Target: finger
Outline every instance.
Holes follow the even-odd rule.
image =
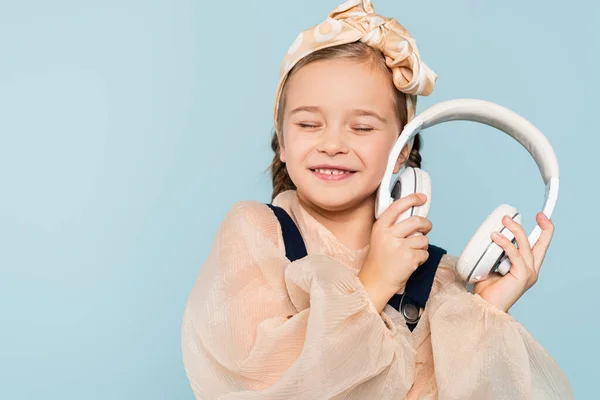
[[[394,225],[401,213],[409,209],[410,207],[422,205],[425,203],[427,196],[422,193],[415,193],[410,195],[406,196],[394,201],[382,214],[379,219],[381,225],[388,227]]]
[[[429,240],[427,236],[423,235],[419,235],[417,236],[413,236],[406,239],[406,243],[410,249],[420,249],[427,250],[429,246]]]
[[[523,257],[520,252],[514,244],[503,235],[497,232],[493,232],[491,236],[492,240],[497,244],[504,250],[510,261],[512,266],[509,273],[517,274],[518,277],[526,278],[529,273],[525,264]]]
[[[424,235],[430,232],[432,228],[432,224],[431,221],[424,217],[417,216],[413,216],[402,221],[390,228],[393,236],[400,238],[406,238],[413,234],[418,232],[424,234]]]
[[[503,216],[502,222],[506,228],[510,230],[514,234],[518,249],[525,261],[527,266],[530,266],[533,270],[533,263],[534,259],[529,241],[528,236],[521,224],[516,221],[508,216]]]
[[[413,250],[415,259],[415,261],[417,261],[419,266],[426,262],[429,257],[429,252],[425,250]]]
[[[541,212],[536,215],[536,220],[538,224],[542,230],[538,240],[534,245],[532,251],[534,259],[534,268],[536,272],[539,272],[550,244],[553,237],[555,227],[551,220],[542,212]]]

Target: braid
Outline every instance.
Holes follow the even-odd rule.
[[[274,152],[275,153],[270,167],[272,179],[273,193],[272,191],[271,202],[279,193],[291,189],[295,191],[296,187],[289,176],[287,171],[286,164],[280,161],[280,152],[279,139],[276,131],[275,133],[274,131],[271,143],[271,147]]]
[[[407,166],[412,167],[421,168],[421,164],[422,158],[420,154],[421,142],[421,137],[419,133],[414,136],[414,143],[411,151],[408,158],[407,162]]]

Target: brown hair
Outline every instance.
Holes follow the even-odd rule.
[[[392,75],[390,69],[386,66],[384,55],[379,51],[361,42],[354,42],[346,44],[325,48],[310,54],[299,61],[288,74],[287,79],[302,67],[319,60],[334,59],[352,59],[371,63],[389,75],[391,83]],[[273,189],[271,200],[284,191],[296,188],[287,171],[285,163],[280,162],[280,148],[279,140],[282,132],[273,131],[271,147],[275,154],[269,168],[271,173]],[[402,127],[407,124],[408,115],[405,95],[392,85],[394,90],[394,94],[397,116]],[[421,162],[420,154],[421,142],[420,134],[416,134],[414,138],[414,143],[407,162],[407,166],[421,168]],[[286,90],[284,85],[277,114],[277,126],[283,127],[283,113],[285,106]]]

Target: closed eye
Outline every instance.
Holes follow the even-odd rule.
[[[306,128],[309,129],[313,128],[317,128],[320,126],[316,124],[298,123],[296,125],[302,128]]]
[[[374,130],[373,128],[369,127],[355,127],[354,130],[362,132],[370,132]]]

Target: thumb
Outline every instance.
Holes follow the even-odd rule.
[[[411,207],[421,205],[425,203],[427,196],[422,193],[416,193],[406,196],[394,201],[383,213],[379,219],[381,224],[387,227],[394,225],[400,215]]]

